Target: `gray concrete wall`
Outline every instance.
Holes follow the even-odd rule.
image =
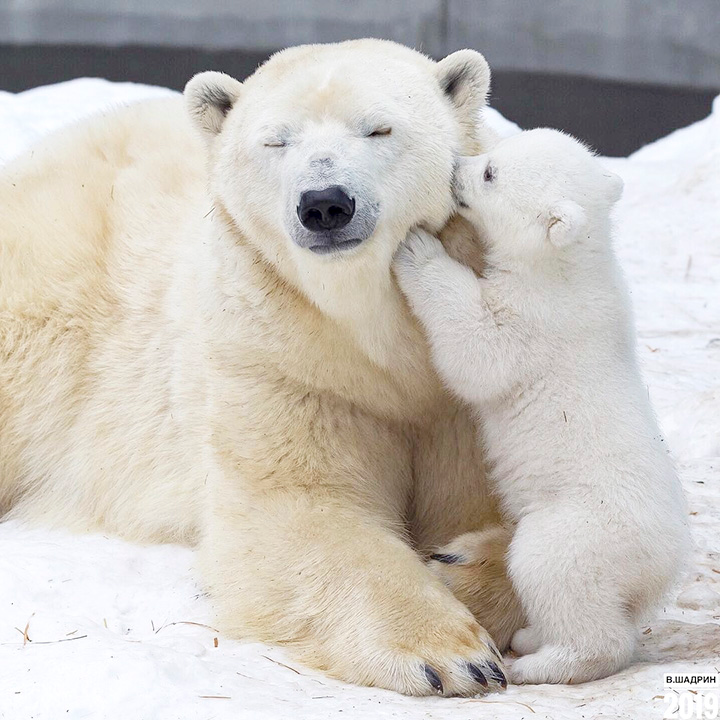
[[[568,73],[615,80],[720,88],[720,0],[211,0],[127,0],[113,3],[100,0],[0,0],[0,44],[65,44],[183,46],[216,49],[268,50],[306,42],[326,42],[366,36],[387,37],[439,56],[463,47],[474,47],[485,53],[493,68]]]
[[[508,69],[528,69],[584,75],[609,79],[685,85],[697,87],[720,87],[720,0],[450,0],[446,49],[450,51],[472,44],[484,49],[491,65]]]

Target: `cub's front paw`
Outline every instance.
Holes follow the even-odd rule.
[[[448,256],[439,240],[424,230],[418,229],[409,232],[405,240],[396,253],[393,264],[393,268],[400,287],[412,306],[416,309],[426,302],[432,294],[434,282],[433,273],[428,271],[431,260]]]
[[[416,229],[408,232],[405,240],[397,251],[395,258],[395,267],[404,269],[408,267],[417,267],[421,266],[433,258],[446,255],[445,249],[440,241],[435,237],[426,231],[421,229]]]

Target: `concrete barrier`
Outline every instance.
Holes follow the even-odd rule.
[[[390,38],[439,56],[464,46],[483,50],[494,68],[581,75],[615,80],[713,88],[720,88],[720,0],[493,0],[202,0],[126,0],[122,4],[90,0],[0,0],[0,45],[75,44],[102,46],[136,45],[204,48],[210,50],[266,51],[300,43],[332,41],[369,36]]]

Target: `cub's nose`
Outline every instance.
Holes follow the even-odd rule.
[[[302,193],[297,210],[298,217],[303,226],[312,232],[320,232],[339,229],[347,225],[353,217],[355,210],[355,201],[347,195],[340,186],[332,186],[323,190],[317,191],[307,191]]]

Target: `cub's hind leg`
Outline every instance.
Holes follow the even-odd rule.
[[[493,638],[498,647],[503,651],[507,650],[513,637],[526,622],[522,607],[508,574],[506,558],[512,535],[508,529],[498,524],[483,530],[463,534],[441,548],[431,555],[430,567],[468,608]]]

